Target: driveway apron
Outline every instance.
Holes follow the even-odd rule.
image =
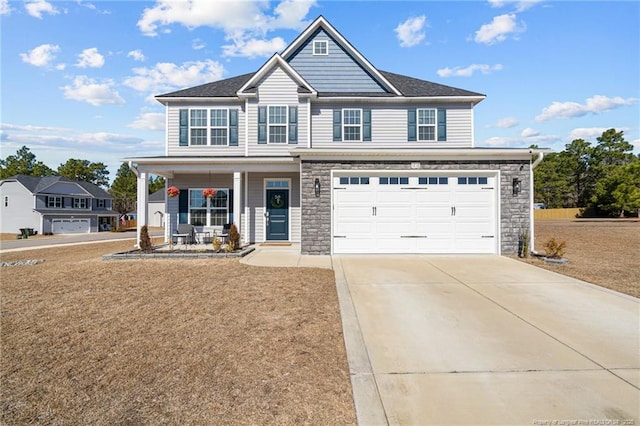
[[[334,264],[345,330],[345,336],[359,423],[416,425],[431,424],[640,424],[640,303],[638,299],[598,287],[508,258],[496,256],[334,256]]]

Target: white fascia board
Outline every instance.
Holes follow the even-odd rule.
[[[331,36],[338,41],[340,45],[344,48],[366,69],[387,87],[397,95],[402,97],[402,93],[381,74],[363,55],[358,52],[356,48],[341,35],[323,16],[320,16],[282,52],[282,56],[286,61],[291,54],[297,50],[320,26]]]
[[[166,106],[170,103],[176,102],[197,103],[214,103],[218,102],[223,103],[235,102],[239,102],[240,100],[238,97],[235,96],[231,97],[171,97],[167,98],[167,97],[160,98],[156,97],[156,100]]]
[[[484,148],[441,148],[407,149],[400,150],[395,149],[319,149],[291,148],[290,154],[304,160],[325,160],[346,159],[362,161],[405,161],[438,160],[503,160],[507,159],[516,160],[530,160],[532,155],[542,152],[551,152],[547,149],[536,149],[522,148],[506,149]]]
[[[256,85],[270,70],[276,66],[282,67],[287,74],[295,80],[298,84],[303,86],[309,90],[312,95],[317,95],[316,90],[292,67],[276,52],[239,90],[237,91],[238,96],[253,96],[257,95],[253,93],[247,94],[243,92],[251,87]]]
[[[473,105],[476,105],[487,97],[485,96],[442,96],[436,97],[432,96],[416,97],[406,97],[400,96],[396,97],[374,96],[336,96],[328,97],[319,95],[316,100],[318,102],[329,102],[333,103],[341,101],[353,102],[352,101],[360,102],[364,101],[369,102],[396,103],[428,103],[469,102]]]

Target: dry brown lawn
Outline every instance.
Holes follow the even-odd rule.
[[[131,242],[108,243],[46,249],[3,254],[1,260],[44,259],[44,264],[1,268],[1,299],[0,424],[284,424],[355,424],[355,416],[333,273],[329,270],[292,268],[261,268],[242,265],[236,260],[146,260],[102,261],[100,255],[128,248]]]
[[[535,224],[535,245],[538,252],[544,254],[544,243],[553,237],[558,241],[567,241],[565,257],[571,262],[564,265],[550,265],[538,259],[531,259],[530,262],[538,266],[548,269],[633,296],[640,297],[640,220],[590,220],[538,220]]]

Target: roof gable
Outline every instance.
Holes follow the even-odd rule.
[[[254,74],[247,80],[237,92],[238,96],[253,96],[255,93],[255,89],[259,84],[274,68],[278,67],[282,69],[293,81],[297,83],[299,88],[300,88],[299,93],[309,93],[315,95],[317,94],[316,90],[293,68],[278,54],[276,53]]]
[[[33,194],[41,193],[44,194],[52,194],[73,195],[90,196],[96,198],[112,199],[112,197],[108,192],[92,183],[72,180],[61,176],[46,176],[42,177],[26,175],[14,175],[4,180],[14,180],[20,183]]]
[[[327,39],[332,41],[334,49],[337,47],[352,60],[354,65],[357,65],[379,85],[387,91],[396,95],[402,94],[362,55],[322,16],[320,16],[283,51],[282,56],[286,61],[294,60],[306,47],[310,45],[310,41],[317,37],[327,37]],[[340,50],[335,50],[336,54]]]

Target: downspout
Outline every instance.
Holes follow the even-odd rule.
[[[534,254],[538,254],[535,250],[535,237],[534,202],[534,170],[540,163],[543,159],[544,153],[539,151],[537,159],[531,164],[530,173],[530,251]]]

